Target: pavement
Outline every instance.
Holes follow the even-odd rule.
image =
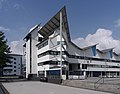
[[[113,93],[109,93],[97,91],[85,89],[71,87],[65,86],[54,84],[49,83],[45,83],[37,81],[25,81],[23,82],[16,82],[2,83],[7,90],[8,90],[10,94],[111,94]]]
[[[98,77],[91,77],[84,80],[78,80],[81,81],[93,83],[95,83],[99,80],[99,83],[103,83],[103,80],[105,84],[115,84],[120,85],[120,78],[102,78],[100,81],[99,79],[101,78]]]

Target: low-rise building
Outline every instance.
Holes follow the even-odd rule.
[[[6,64],[6,65],[3,69],[3,75],[6,76],[21,76],[22,74],[22,55],[16,54],[10,54],[10,60],[11,62]]]

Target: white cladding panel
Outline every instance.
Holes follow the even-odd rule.
[[[112,59],[115,60],[120,60],[120,55],[117,56],[113,54],[112,57],[113,55]]]
[[[31,34],[31,45],[32,45],[31,49],[31,53],[32,61],[31,60],[32,66],[32,73],[35,74],[37,73],[37,49],[36,45],[38,41],[38,32],[36,28]]]
[[[92,57],[93,55],[92,49],[91,48],[81,51],[83,52],[83,56],[85,56]]]
[[[29,39],[26,43],[26,78],[28,78],[28,74],[30,74],[30,41]]]
[[[83,51],[79,49],[78,49],[75,47],[70,43],[68,45],[68,53],[72,55],[78,55],[82,56],[83,55]]]
[[[37,51],[37,55],[38,55],[49,50],[49,45],[46,45],[46,46],[38,50]],[[37,49],[38,49],[38,48],[37,47]]]
[[[49,39],[49,47],[51,48],[57,46],[57,36],[55,37],[53,37]]]
[[[31,57],[31,73],[33,74],[37,74],[37,49],[36,45],[38,42],[38,33],[37,28],[33,31],[31,31],[31,36],[26,42],[26,78],[28,78],[28,74],[30,74],[30,55]],[[31,55],[30,52],[30,47],[31,49]]]
[[[38,71],[42,71],[49,70],[49,66],[51,65],[45,65],[41,66],[38,66],[37,70],[38,68]]]
[[[96,57],[100,58],[104,58],[108,59],[106,58],[110,59],[110,57],[109,52],[105,53],[101,53],[97,51],[96,52]]]
[[[50,56],[48,55],[44,55],[46,56],[43,56],[37,59],[38,64],[39,63],[42,62],[49,61],[50,57],[49,59]]]

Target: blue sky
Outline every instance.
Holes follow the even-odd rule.
[[[0,0],[0,30],[3,30],[5,33],[6,37],[8,40],[9,44],[14,41],[18,41],[24,38],[24,37],[28,32],[31,27],[37,24],[41,23],[42,26],[56,13],[65,5],[67,10],[68,19],[71,37],[73,39],[80,38],[78,37],[85,38],[89,35],[87,34],[95,34],[98,29],[101,28],[107,29],[111,31],[112,33],[112,38],[117,39],[115,40],[120,40],[120,0]]]

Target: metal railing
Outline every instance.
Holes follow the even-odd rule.
[[[98,81],[94,83],[94,89],[97,90],[98,89],[100,85],[104,83],[104,77],[100,77],[102,78],[98,79]],[[103,82],[100,82],[101,81]]]
[[[1,82],[0,85],[0,94],[10,94],[2,84]]]

